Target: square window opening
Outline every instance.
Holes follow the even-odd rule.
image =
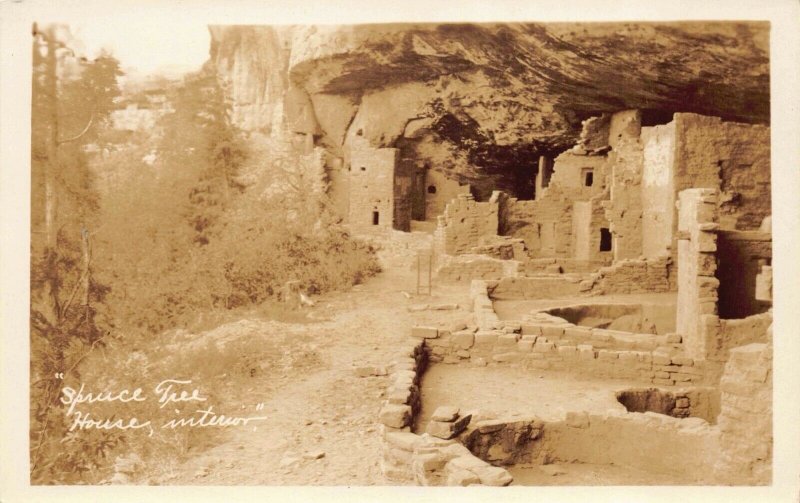
[[[612,237],[610,232],[608,228],[600,228],[600,252],[608,252],[612,250]]]
[[[583,172],[583,180],[584,186],[589,187],[593,186],[593,169],[584,169]]]

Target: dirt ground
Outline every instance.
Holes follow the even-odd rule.
[[[535,416],[548,421],[558,421],[563,419],[568,411],[583,411],[601,413],[612,410],[625,412],[625,408],[616,399],[614,392],[632,387],[648,387],[648,383],[621,380],[597,379],[515,366],[499,366],[481,367],[468,364],[457,365],[436,364],[429,367],[422,380],[422,408],[418,420],[422,432],[437,406],[452,405],[464,411],[478,411],[480,417],[493,418],[515,416]]]
[[[678,480],[675,475],[654,473],[629,467],[576,463],[540,465],[521,464],[513,466],[507,468],[514,478],[512,485],[525,486],[630,486],[645,485],[691,485],[699,483],[692,480]]]
[[[377,418],[388,384],[388,377],[357,377],[353,367],[364,365],[387,366],[399,356],[398,345],[407,340],[411,326],[416,323],[451,323],[469,316],[469,295],[467,286],[446,287],[434,285],[432,296],[412,296],[416,283],[414,250],[394,249],[380,253],[385,271],[349,291],[317,297],[315,307],[305,308],[310,323],[280,323],[268,320],[243,320],[195,337],[223,337],[227,340],[243,337],[261,337],[258,351],[275,352],[274,365],[261,369],[243,385],[232,382],[220,408],[245,406],[253,416],[255,403],[264,405],[259,413],[270,417],[253,428],[238,427],[225,430],[212,446],[197,446],[197,453],[187,453],[185,462],[152,470],[146,481],[151,484],[208,485],[374,485],[387,484],[379,468],[380,446]],[[457,304],[458,309],[409,311],[409,306]]]

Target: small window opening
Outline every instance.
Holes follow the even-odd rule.
[[[363,129],[358,129],[356,133],[359,136],[363,136]]]
[[[379,225],[379,212],[377,211],[373,211],[372,216],[373,225]]]
[[[366,171],[366,167],[363,166],[359,169],[362,171]]]
[[[430,194],[436,194],[437,190],[435,185],[430,185],[429,187],[428,185],[427,192]]]
[[[608,228],[600,228],[600,252],[607,252],[612,250],[612,237],[610,232]]]
[[[583,171],[584,179],[584,186],[589,187],[593,186],[593,170],[591,169],[586,169]]]

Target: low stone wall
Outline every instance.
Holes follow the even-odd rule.
[[[523,262],[522,269],[523,274],[527,276],[537,275],[543,273],[553,274],[568,273],[576,273],[585,274],[595,272],[601,268],[609,265],[608,261],[600,260],[581,260],[566,258],[539,258],[527,260]]]
[[[414,434],[412,430],[419,407],[419,381],[429,361],[439,361],[442,349],[472,337],[472,350],[480,333],[467,330],[453,333],[430,327],[416,327],[412,331],[414,342],[392,366],[392,384],[381,412],[383,448],[382,470],[389,480],[424,485],[509,485],[513,477],[502,467],[519,463],[579,463],[613,465],[673,475],[681,480],[704,484],[732,483],[769,484],[772,446],[770,410],[771,406],[771,344],[753,344],[733,349],[721,382],[721,398],[716,393],[716,388],[685,388],[626,390],[629,394],[657,392],[659,404],[653,405],[649,397],[626,404],[626,408],[642,406],[647,412],[627,412],[612,410],[602,415],[580,411],[567,412],[563,420],[546,422],[536,417],[486,419],[473,422],[454,438],[444,439],[428,434]],[[532,329],[502,324],[502,330],[495,330],[492,353],[499,347],[527,345],[521,332]],[[675,356],[667,359],[653,351],[649,367],[681,366],[684,373],[693,366],[693,362]],[[535,354],[546,354],[564,347],[540,340],[538,336],[531,344]],[[468,421],[473,414],[454,411],[442,420]],[[636,351],[618,352],[617,362],[628,360],[622,353],[637,355],[630,361],[641,362]],[[594,358],[607,362],[614,359],[604,356],[600,349]],[[719,411],[719,425],[712,425]]]
[[[562,421],[546,422],[535,417],[498,419],[481,421],[470,426],[460,437],[473,454],[496,465],[506,466],[518,463],[548,464],[553,463],[584,463],[613,465],[676,475],[682,479],[690,478],[700,482],[713,483],[717,480],[712,470],[719,446],[720,431],[701,418],[679,419],[652,412],[640,413],[611,412],[604,414],[591,414],[584,412],[568,412]]]
[[[636,349],[637,345],[651,345],[653,338],[666,341],[671,336],[655,336],[651,334],[634,334],[582,327],[567,327],[557,324],[522,324],[510,322],[499,322],[499,328],[491,330],[469,329],[454,332],[439,330],[427,340],[431,362],[457,363],[470,362],[481,365],[492,363],[517,363],[532,368],[564,371],[597,377],[638,379],[661,386],[696,384],[706,383],[703,363],[684,357],[678,342],[668,343],[653,350]]]
[[[570,268],[560,259],[549,259],[525,262],[515,266],[513,274],[504,274],[491,288],[492,299],[528,299],[551,298],[568,296],[671,292],[677,289],[674,278],[674,268],[670,257],[662,257],[657,259],[634,259],[623,260],[611,266],[601,268],[595,272],[587,272],[595,269],[596,262],[587,262],[573,261]],[[530,272],[542,268],[544,272]],[[483,277],[480,279],[499,279]]]
[[[478,280],[472,280],[470,288],[470,295],[472,300],[475,322],[478,329],[485,330],[492,330],[500,326],[501,323],[493,308],[493,303],[489,296],[488,291],[490,282]]]
[[[535,368],[568,371],[582,375],[601,377],[641,379],[660,386],[684,386],[690,384],[709,384],[716,381],[713,365],[707,370],[705,361],[696,361],[684,355],[681,336],[673,333],[662,335],[632,333],[574,325],[561,318],[541,312],[524,322],[499,320],[493,308],[492,298],[500,281],[473,281],[470,288],[476,325],[460,330],[438,330],[427,342],[430,349],[430,358],[433,362],[456,363],[469,361],[481,365],[491,363],[518,363]]]
[[[511,299],[536,299],[551,298],[580,295],[582,291],[581,283],[586,278],[582,275],[568,274],[554,274],[529,277],[506,277],[489,285],[489,291],[492,298],[500,300]]]
[[[722,437],[722,447],[717,468],[720,475],[735,480],[741,484],[762,485],[771,484],[772,472],[772,365],[773,350],[770,332],[768,344],[760,343],[749,344],[732,350],[720,382],[721,400],[721,410],[718,422]]]
[[[523,322],[500,321],[493,310],[489,292],[494,282],[474,280],[471,286],[475,325],[457,330],[441,330],[429,327],[426,337],[431,362],[458,363],[469,362],[481,365],[492,363],[516,363],[539,369],[561,370],[596,377],[629,378],[643,380],[659,386],[679,386],[709,384],[713,381],[706,369],[706,361],[696,361],[684,355],[680,336],[676,334],[657,335],[632,333],[578,326],[546,313],[538,313],[530,320]]]
[[[387,399],[380,412],[380,421],[385,427],[387,433],[398,431],[409,431],[420,408],[420,400],[419,385],[421,377],[428,363],[428,353],[423,342],[416,342],[404,351],[403,356],[392,363],[392,369],[390,375],[392,383],[387,392]]]
[[[713,471],[720,443],[719,430],[700,418],[679,419],[652,412],[592,414],[579,412],[567,414],[565,421],[544,423],[541,441],[535,445],[531,456],[535,463],[563,463],[578,462],[596,464],[609,464],[666,474],[673,474],[683,479],[689,478],[697,482],[708,484],[716,483],[717,479]]]
[[[666,256],[653,259],[629,259],[621,260],[608,267],[603,267],[586,279],[582,285],[581,290],[596,295],[638,293],[659,293],[676,291],[675,268],[671,258]]]
[[[480,245],[483,239],[494,237],[498,235],[498,218],[500,193],[496,190],[488,202],[476,202],[471,194],[461,194],[446,205],[444,212],[437,219],[437,227],[434,234],[435,247],[438,254],[457,255],[467,253],[474,247]]]
[[[512,483],[512,477],[505,469],[494,466],[476,457],[456,439],[445,440],[426,434],[417,435],[411,431],[420,408],[420,397],[419,384],[428,362],[428,350],[424,338],[418,336],[397,361],[393,362],[390,377],[392,383],[387,392],[387,398],[378,414],[381,425],[382,451],[381,468],[384,475],[389,481],[427,485],[480,485],[503,486]],[[430,335],[426,330],[414,332],[417,336]]]
[[[520,262],[513,260],[506,260],[494,258],[486,255],[465,254],[463,255],[444,255],[437,257],[437,268],[436,277],[439,281],[448,283],[459,282],[468,282],[474,279],[498,279],[506,277],[516,277],[518,273]]]
[[[481,239],[481,244],[472,248],[469,252],[476,254],[486,255],[495,258],[505,260],[521,260],[526,258],[525,245],[523,239],[516,239],[505,236],[494,236]]]
[[[723,363],[728,360],[731,349],[736,347],[754,343],[765,343],[769,341],[768,330],[773,321],[772,311],[766,313],[760,314],[741,319],[726,320],[714,315],[708,315],[703,318],[704,323],[700,330],[706,352],[706,358],[711,361]]]
[[[508,420],[498,419],[480,421],[470,426],[462,436],[464,445],[475,455],[496,465],[508,465],[533,461],[534,444],[541,438],[544,423],[537,418]]]

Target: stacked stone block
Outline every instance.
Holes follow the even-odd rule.
[[[537,418],[518,420],[507,420],[501,419],[480,421],[470,426],[464,436],[464,444],[475,455],[496,465],[510,465],[518,463],[532,462],[533,445],[541,436],[544,423]]]
[[[579,260],[567,258],[540,258],[524,261],[521,268],[523,275],[527,276],[540,275],[543,273],[552,274],[572,273],[587,274],[595,272],[599,269],[608,265],[608,261],[604,260]]]
[[[670,257],[664,256],[653,259],[627,259],[616,262],[610,266],[601,268],[581,283],[581,291],[595,295],[641,293],[660,293],[673,291],[677,288],[671,278],[674,266]]]
[[[489,282],[478,280],[472,280],[470,288],[470,294],[473,304],[473,310],[478,330],[493,330],[499,324],[499,320],[493,308],[493,303],[489,296]],[[462,342],[466,336],[462,336]]]
[[[503,260],[485,255],[469,254],[463,255],[445,255],[438,257],[436,277],[440,282],[450,283],[467,282],[477,279],[498,279],[506,277],[518,277],[520,262],[513,260]]]
[[[471,286],[476,325],[452,331],[436,330],[436,336],[427,339],[431,361],[447,363],[518,363],[531,368],[566,371],[599,377],[639,379],[661,386],[684,386],[708,383],[709,374],[703,361],[696,361],[684,354],[681,335],[675,334],[639,334],[574,325],[561,318],[545,313],[537,313],[524,322],[500,321],[494,312],[488,292],[493,282],[474,281]]]
[[[740,484],[769,484],[771,480],[772,436],[772,345],[770,336],[770,344],[754,343],[731,350],[720,384],[721,398],[721,410],[718,422],[721,432],[721,462],[717,465],[720,475],[728,478],[737,477]]]
[[[425,431],[432,436],[446,440],[452,439],[464,431],[471,420],[471,415],[460,416],[458,408],[450,406],[440,406],[435,410]]]
[[[552,274],[550,275],[541,275],[530,277],[506,277],[499,280],[487,282],[492,298],[500,300],[505,299],[531,299],[554,298],[565,296],[576,296],[582,293],[582,284],[587,276],[580,274]]]
[[[437,248],[437,255],[456,255],[468,253],[472,249],[481,244],[482,239],[497,236],[498,230],[499,192],[495,192],[489,202],[476,202],[471,194],[461,194],[447,205],[443,214],[438,217],[435,241]]]
[[[605,413],[568,412],[564,421],[544,422],[541,439],[533,444],[532,463],[561,462],[577,462],[621,466],[690,478],[699,483],[717,484],[713,469],[718,456],[719,436],[716,428],[703,419],[696,417],[681,419],[653,412],[631,413],[611,410]]]
[[[401,358],[393,362],[390,377],[392,384],[387,391],[387,398],[378,414],[382,427],[382,453],[381,468],[384,475],[389,481],[427,485],[482,485],[503,486],[511,483],[512,477],[505,469],[493,466],[475,456],[461,444],[458,437],[471,419],[471,415],[458,416],[458,411],[448,414],[447,410],[437,411],[433,416],[448,424],[449,438],[445,439],[427,434],[417,435],[411,431],[420,409],[419,383],[428,361],[428,342],[437,340],[441,332],[434,327],[415,327],[412,331],[412,342]]]
[[[718,291],[719,281],[715,276],[717,243],[717,191],[712,189],[689,189],[680,193],[679,197],[678,276],[680,287],[678,291],[677,331],[683,334],[687,354],[696,359],[705,360],[716,336]]]

